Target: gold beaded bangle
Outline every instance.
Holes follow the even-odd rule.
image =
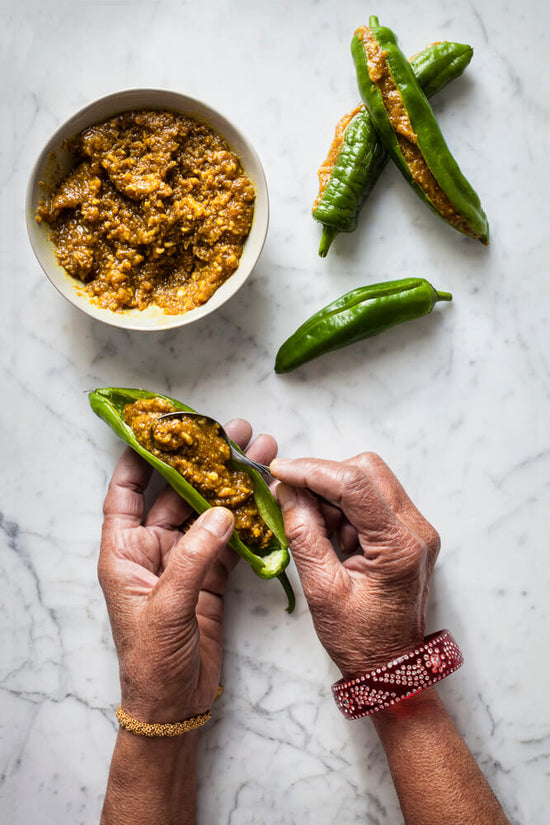
[[[116,717],[121,727],[135,735],[147,737],[175,737],[203,726],[212,716],[210,709],[203,713],[180,722],[160,723],[151,723],[143,722],[134,718],[124,711],[120,704],[116,711]],[[221,694],[223,689],[220,684],[217,691],[216,700]]]

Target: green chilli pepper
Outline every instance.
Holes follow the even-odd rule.
[[[119,438],[131,447],[157,470],[190,506],[199,515],[211,506],[201,494],[176,470],[151,453],[139,443],[133,431],[124,418],[124,407],[140,399],[159,398],[166,400],[178,410],[189,412],[195,412],[190,407],[168,396],[139,389],[125,388],[102,388],[89,393],[89,400],[93,411],[109,425]],[[292,587],[284,571],[289,562],[289,552],[280,508],[265,482],[258,473],[247,465],[234,461],[235,465],[250,476],[254,483],[254,499],[261,517],[273,533],[273,537],[264,554],[260,555],[245,545],[235,530],[229,543],[232,548],[249,563],[255,573],[263,579],[279,578],[288,599],[287,612],[293,612],[295,601]]]
[[[395,35],[387,28],[379,26],[377,16],[369,19],[369,26],[358,29],[353,38],[351,48],[356,68],[359,88],[379,136],[391,158],[420,197],[441,217],[455,229],[487,244],[489,235],[488,222],[477,194],[464,176],[446,144],[428,100],[421,88],[409,62],[398,47]]]
[[[339,298],[316,313],[297,329],[281,346],[276,356],[275,371],[279,373],[288,372],[321,355],[376,335],[400,323],[418,318],[429,314],[437,302],[453,300],[450,293],[437,291],[427,280],[420,278],[411,278],[374,284],[356,289]]]
[[[319,170],[320,189],[313,208],[313,217],[324,225],[318,254],[325,258],[334,239],[339,232],[353,232],[356,228],[360,211],[390,157],[379,139],[367,108],[362,104],[340,120],[336,128],[335,137],[327,158]],[[473,54],[472,46],[451,42],[442,42],[433,44],[410,60],[411,67],[427,97],[431,97],[463,73],[470,62]]]

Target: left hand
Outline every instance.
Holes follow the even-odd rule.
[[[168,485],[145,514],[144,492],[154,471],[132,448],[126,448],[114,472],[104,504],[104,518],[98,574],[106,601],[119,663],[123,709],[134,717],[146,722],[169,722],[180,721],[204,712],[214,702],[221,674],[223,601],[229,575],[238,558],[228,544],[233,528],[233,515],[224,508],[213,508],[201,515],[183,536],[180,530],[192,514],[191,507]],[[277,452],[276,442],[270,436],[262,435],[249,447],[248,454],[257,461],[269,464]],[[251,426],[240,418],[225,425],[230,437],[244,449],[251,436]]]

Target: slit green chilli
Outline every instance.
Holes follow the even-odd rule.
[[[275,371],[279,373],[289,372],[311,360],[324,354],[376,335],[400,323],[429,315],[437,302],[453,300],[450,293],[437,291],[425,278],[410,278],[369,285],[353,290],[328,305],[313,315],[303,324],[283,343],[276,356]]]
[[[119,438],[132,448],[160,473],[196,513],[200,514],[211,506],[201,494],[176,470],[151,453],[140,444],[133,432],[124,419],[124,407],[140,399],[148,399],[159,398],[168,401],[175,409],[187,412],[195,412],[192,408],[168,396],[135,388],[101,388],[89,393],[89,401],[93,410],[116,434]],[[295,598],[291,584],[285,572],[290,558],[281,511],[277,502],[264,481],[256,471],[244,464],[234,460],[233,464],[250,476],[254,483],[254,499],[260,515],[273,533],[273,538],[265,553],[260,555],[244,544],[235,530],[229,543],[234,550],[249,563],[255,573],[262,578],[267,579],[278,578],[284,589],[288,601],[287,610],[290,614],[295,607]]]
[[[453,228],[486,244],[489,238],[488,222],[478,196],[463,174],[448,148],[426,96],[420,86],[411,65],[399,48],[396,37],[390,29],[379,26],[377,17],[371,16],[368,26],[359,27],[352,40],[351,49],[356,69],[359,90],[368,109],[379,137],[389,155],[418,195]]]
[[[327,158],[319,170],[320,189],[312,211],[313,217],[323,225],[319,255],[325,258],[335,237],[341,232],[354,232],[357,226],[359,213],[389,159],[388,155],[378,136],[368,109],[362,104],[340,120],[336,128],[335,138]],[[410,60],[411,67],[428,99],[433,96],[453,80],[461,76],[472,59],[473,49],[469,45],[452,42],[439,42],[431,45]]]

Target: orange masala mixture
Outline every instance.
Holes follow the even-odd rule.
[[[180,114],[155,111],[129,111],[85,130],[68,143],[78,162],[74,169],[38,207],[36,219],[49,223],[58,261],[69,274],[79,279],[92,299],[102,307],[115,311],[156,305],[169,314],[181,314],[206,302],[237,268],[253,219],[255,194],[253,184],[245,174],[239,160],[225,141],[207,126]]]
[[[448,221],[459,230],[475,237],[467,222],[451,202],[431,172],[418,145],[418,138],[413,129],[411,122],[391,73],[387,60],[388,52],[381,49],[380,45],[368,27],[360,27],[356,33],[362,41],[368,58],[368,69],[371,80],[376,84],[383,98],[385,107],[394,130],[403,157],[415,182],[423,191],[436,210]]]
[[[177,410],[171,403],[161,398],[139,399],[124,407],[124,418],[141,445],[151,453],[176,470],[213,506],[223,506],[233,511],[235,519],[235,528],[244,544],[256,550],[265,550],[273,537],[273,533],[260,516],[253,496],[254,484],[248,473],[236,469],[231,465],[229,445],[219,434],[218,425],[205,419],[192,417],[167,418],[157,421],[160,416]]]

